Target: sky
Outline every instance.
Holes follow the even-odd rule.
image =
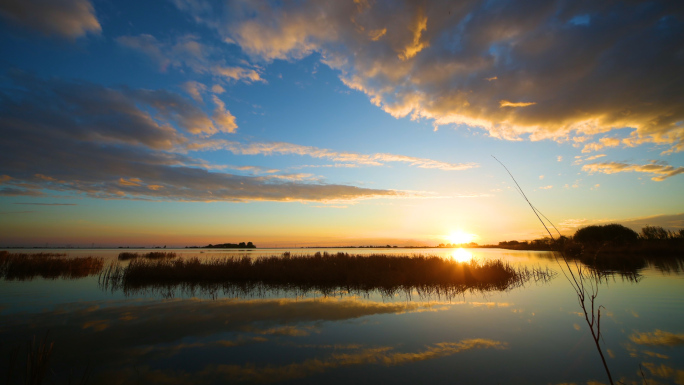
[[[261,247],[372,245],[434,245],[467,240],[482,244],[544,237],[545,231],[500,162],[507,167],[531,202],[565,235],[591,224],[621,223],[637,230],[648,224],[675,230],[684,226],[684,5],[679,1],[328,1],[218,1],[4,0],[0,2],[0,246],[185,246],[250,241]]]

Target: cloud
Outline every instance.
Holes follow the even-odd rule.
[[[214,101],[216,109],[211,117],[189,100],[167,91],[124,88],[114,89],[83,82],[68,82],[57,79],[43,80],[19,73],[11,77],[12,81],[0,88],[0,148],[0,175],[4,175],[0,195],[11,196],[41,196],[48,190],[108,199],[137,199],[199,201],[245,201],[260,200],[283,201],[323,201],[354,200],[381,197],[404,197],[412,194],[393,190],[372,189],[307,181],[300,175],[243,176],[220,172],[211,172],[205,168],[206,162],[187,156],[187,148],[193,140],[183,133],[197,134],[199,138],[220,132],[232,132],[236,128],[234,120],[218,97]]]
[[[265,82],[256,70],[247,68],[226,65],[225,60],[221,58],[221,52],[214,47],[202,43],[197,35],[185,35],[169,41],[160,41],[150,34],[142,34],[137,36],[121,36],[115,39],[122,46],[142,53],[159,66],[160,70],[164,72],[171,68],[182,70],[186,68],[200,74],[211,74],[222,79],[249,82]]]
[[[621,221],[623,225],[639,230],[647,225],[654,226],[659,226],[671,229],[677,229],[684,228],[684,213],[678,213],[680,214],[663,215],[659,215],[636,218],[631,218]]]
[[[506,107],[525,107],[529,106],[534,105],[537,103],[535,102],[510,102],[505,100],[501,100],[499,103],[501,108]]]
[[[201,103],[203,99],[200,93],[206,91],[206,85],[195,81],[188,81],[183,84],[182,87],[192,98]]]
[[[225,92],[225,89],[220,85],[216,84],[212,86],[211,90],[212,92],[217,94],[221,94]]]
[[[597,172],[608,174],[612,174],[622,172],[638,172],[656,174],[651,179],[655,181],[662,181],[673,176],[684,173],[684,167],[681,166],[676,168],[664,162],[660,162],[653,160],[649,164],[641,165],[616,162],[590,163],[583,166],[582,170],[592,173]]]
[[[367,95],[374,104],[393,116],[432,120],[435,125],[464,124],[482,128],[494,137],[509,139],[561,139],[576,136],[591,136],[625,127],[633,128],[629,143],[656,143],[669,146],[672,151],[684,151],[684,95],[681,91],[684,85],[681,37],[684,32],[684,13],[675,2],[662,0],[641,4],[551,1],[531,3],[522,1],[443,1],[419,3],[407,1],[362,3],[310,1],[254,4],[246,2],[230,7],[221,7],[202,2],[177,2],[180,8],[216,31],[228,42],[236,44],[253,60],[267,63],[276,59],[298,60],[314,52],[319,53],[321,62],[336,70],[344,84]],[[578,16],[586,17],[586,22],[575,23]]]
[[[582,153],[586,153],[599,150],[608,147],[616,147],[621,144],[621,140],[618,138],[605,137],[607,138],[601,138],[598,143],[589,143],[584,146]]]
[[[427,28],[427,19],[422,8],[418,8],[413,22],[410,28],[413,35],[413,39],[398,55],[399,59],[406,60],[413,58],[421,51],[425,48],[429,47],[429,42],[421,39],[423,33]]]
[[[546,185],[548,186],[539,187],[539,189],[546,190],[553,188],[553,186],[551,185]]]
[[[597,155],[588,156],[584,159],[583,156],[575,156],[575,161],[573,161],[573,165],[578,165],[584,162],[590,161],[601,158],[607,156],[604,154],[595,154]]]
[[[216,123],[218,131],[230,133],[235,133],[238,127],[235,121],[235,117],[225,108],[225,104],[217,95],[212,95],[212,99],[216,107],[212,116],[212,118]]]
[[[13,203],[16,205],[27,205],[46,206],[75,206],[78,204],[68,203],[30,203],[18,202]]]
[[[87,0],[3,0],[0,4],[0,16],[24,27],[35,30],[45,35],[56,35],[62,38],[74,39],[84,36],[89,33],[100,34],[101,26],[96,16],[92,4]]]
[[[0,89],[0,95],[3,129],[37,134],[48,127],[53,134],[82,141],[95,141],[104,143],[139,144],[153,148],[167,150],[187,142],[178,129],[195,134],[210,135],[224,130],[221,121],[215,121],[193,103],[177,94],[163,90],[133,89],[126,87],[116,89],[85,82],[70,82],[57,79],[44,80],[19,72],[14,72],[10,76],[14,83]],[[25,126],[20,129],[19,122]]]
[[[212,72],[233,80],[243,80],[253,82],[265,82],[265,80],[260,77],[259,73],[252,69],[248,69],[239,67],[223,67],[217,66],[212,69]]]
[[[633,229],[638,232],[645,226],[659,226],[668,229],[677,229],[684,228],[684,213],[678,213],[680,214],[664,215],[657,215],[644,217],[620,219],[612,218],[608,219],[590,220],[585,218],[577,219],[567,219],[559,223],[560,228],[563,230],[573,230],[580,227],[597,224],[618,223]]]
[[[587,219],[583,218],[581,219],[567,219],[560,222],[559,221],[559,226],[564,230],[575,229],[581,226],[583,226],[587,224]]]
[[[260,142],[242,143],[234,141],[218,140],[198,141],[190,145],[189,149],[209,149],[213,150],[224,149],[238,155],[299,155],[322,159],[328,159],[339,163],[334,167],[351,167],[355,165],[372,166],[381,166],[391,162],[404,163],[415,167],[427,169],[437,169],[449,171],[464,170],[478,167],[477,163],[450,163],[429,159],[387,153],[363,154],[348,152],[342,152],[314,147],[282,142]]]

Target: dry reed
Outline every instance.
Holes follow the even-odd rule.
[[[27,280],[38,276],[51,279],[60,278],[79,278],[100,273],[104,266],[104,262],[102,258],[88,257],[68,258],[63,254],[37,253],[38,254],[10,253],[6,251],[0,251],[0,277],[9,280]]]
[[[531,279],[549,279],[554,272],[537,269],[517,269],[499,260],[460,262],[433,256],[360,255],[317,253],[313,255],[292,256],[288,255],[255,258],[239,257],[202,261],[198,258],[154,261],[135,259],[126,266],[112,264],[100,274],[100,284],[108,289],[132,292],[153,288],[170,293],[172,289],[177,288],[193,290],[197,287],[210,291],[223,288],[224,292],[249,292],[273,290],[283,290],[301,292],[318,291],[326,295],[341,291],[366,293],[376,290],[385,295],[392,295],[398,291],[409,293],[416,289],[419,293],[453,296],[469,290],[477,291],[506,290],[518,286]]]
[[[151,252],[143,254],[136,253],[130,252],[123,252],[118,255],[118,260],[124,261],[125,260],[130,260],[139,258],[152,259],[150,260],[163,259],[172,259],[177,257],[177,254],[173,252]]]

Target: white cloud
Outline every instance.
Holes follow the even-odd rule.
[[[213,150],[224,149],[238,155],[299,155],[322,159],[328,159],[338,163],[337,167],[353,167],[353,165],[374,166],[381,166],[390,163],[403,163],[415,167],[427,169],[436,169],[448,171],[456,171],[474,168],[480,166],[475,163],[454,163],[442,162],[437,160],[385,153],[365,154],[350,152],[342,152],[310,146],[305,146],[282,142],[262,142],[242,143],[234,141],[215,140],[197,141],[187,146],[192,150],[208,149]]]

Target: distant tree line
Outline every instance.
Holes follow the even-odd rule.
[[[248,249],[254,249],[257,247],[251,242],[241,242],[239,243],[233,243],[211,244],[204,246],[199,247],[195,246],[187,247],[185,248],[225,248]]]
[[[530,241],[506,241],[500,242],[496,245],[488,245],[484,247],[496,247],[508,249],[529,250],[563,250],[573,253],[580,253],[584,251],[596,251],[628,253],[673,252],[681,253],[684,249],[684,228],[676,231],[667,230],[659,226],[644,226],[640,233],[619,224],[608,224],[606,225],[593,225],[578,229],[572,237],[561,236],[555,239],[547,237]]]
[[[479,246],[476,242],[470,242],[468,243],[463,243],[459,244],[455,243],[445,243],[447,244],[441,243],[437,246],[441,248],[443,247],[448,248],[460,247],[464,247],[475,248]]]

